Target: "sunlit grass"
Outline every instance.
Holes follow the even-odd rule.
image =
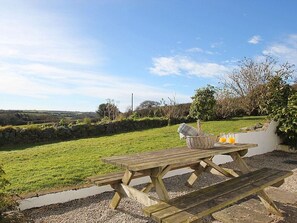
[[[0,161],[6,173],[6,178],[12,183],[7,189],[12,192],[21,193],[35,192],[42,190],[77,185],[84,183],[86,177],[93,175],[101,174],[118,170],[114,166],[102,163],[100,158],[109,156],[133,153],[145,151],[156,150],[185,145],[185,141],[179,139],[177,132],[178,125],[173,126],[120,134],[110,136],[98,137],[47,144],[41,145],[39,144],[23,146],[8,146],[0,148]],[[259,122],[264,122],[265,117],[248,117],[246,118],[241,118],[225,121],[217,121],[203,122],[202,127],[205,132],[216,134],[232,132],[238,132],[241,127],[249,126]],[[197,124],[193,123],[190,125],[194,126]]]

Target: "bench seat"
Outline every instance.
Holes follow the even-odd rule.
[[[94,184],[98,186],[110,185],[114,184],[118,184],[122,182],[122,177],[123,177],[125,172],[124,171],[120,171],[120,172],[109,173],[101,175],[95,176],[93,176],[86,178],[89,182]],[[191,165],[197,164],[196,163],[196,162],[194,163],[186,164],[182,163],[178,164],[172,166],[171,170],[178,169],[184,167],[188,167]],[[133,176],[133,179],[148,176],[140,172],[135,172]]]
[[[283,180],[288,176],[293,175],[291,171],[278,170],[274,169],[264,168],[259,170],[245,174],[235,178],[207,187],[170,200],[166,202],[162,201],[154,205],[146,207],[143,210],[146,215],[151,217],[154,221],[162,223],[196,222],[203,217],[208,215],[234,203],[260,191],[267,187],[275,184]]]
[[[98,186],[108,185],[119,184],[122,182],[122,177],[124,176],[124,172],[123,171],[121,172],[110,173],[106,174],[97,176],[88,177],[87,180],[92,183],[93,183]],[[137,172],[136,172],[133,177],[133,179],[136,178],[144,177],[145,175],[141,173]]]

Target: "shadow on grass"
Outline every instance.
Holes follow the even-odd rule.
[[[33,148],[39,146],[48,145],[57,143],[62,142],[62,140],[60,141],[44,142],[36,143],[20,144],[13,144],[5,145],[0,147],[0,152],[3,151],[7,151],[24,150],[29,148]]]
[[[38,142],[26,143],[18,144],[14,144],[0,145],[0,152],[3,151],[14,151],[23,150],[36,147],[38,146],[49,145],[64,142],[81,140],[86,139],[98,138],[105,137],[110,137],[116,135],[124,134],[127,133],[140,132],[152,129],[156,129],[154,128],[145,128],[140,130],[138,129],[137,129],[129,131],[124,131],[111,133],[107,133],[99,135],[93,135],[82,137],[76,138],[62,139],[58,139],[50,141]],[[161,128],[168,127],[166,126],[162,126],[164,127],[159,127]]]
[[[115,134],[105,134],[107,135],[93,136],[86,137],[73,139],[56,140],[45,142],[38,142],[22,144],[11,144],[0,146],[0,152],[3,151],[16,151],[20,150],[31,149],[35,147],[41,146],[48,145],[65,142],[82,140],[85,139],[99,138],[103,137],[112,136]],[[117,133],[120,134],[122,133]]]
[[[263,119],[266,119],[266,116],[252,116],[248,117],[236,117],[229,119],[217,120],[220,121],[233,121],[231,122],[238,121],[246,120],[257,121],[263,121]]]

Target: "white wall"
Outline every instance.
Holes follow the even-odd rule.
[[[277,136],[275,132],[276,132],[277,122],[273,121],[269,124],[269,125],[267,129],[262,131],[249,132],[245,133],[236,133],[235,135],[235,139],[237,143],[251,143],[258,144],[258,147],[252,148],[254,149],[249,149],[248,153],[244,156],[248,156],[248,157],[260,154],[263,154],[275,150],[280,142],[280,138]],[[231,161],[233,160],[229,157],[223,156],[217,156],[213,159],[215,163],[220,164]]]

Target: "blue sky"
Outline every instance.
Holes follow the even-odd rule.
[[[49,1],[37,0],[18,1],[14,0],[0,0],[0,109],[34,109],[88,111],[95,111],[100,103],[105,103],[107,99],[113,99],[121,111],[126,111],[131,104],[131,96],[133,92],[135,106],[145,100],[156,100],[174,98],[179,103],[190,102],[195,90],[208,84],[217,86],[227,73],[233,70],[238,61],[246,57],[257,60],[268,54],[273,56],[281,62],[287,61],[297,65],[297,1],[263,0],[259,1],[217,0],[100,0],[53,0]]]

